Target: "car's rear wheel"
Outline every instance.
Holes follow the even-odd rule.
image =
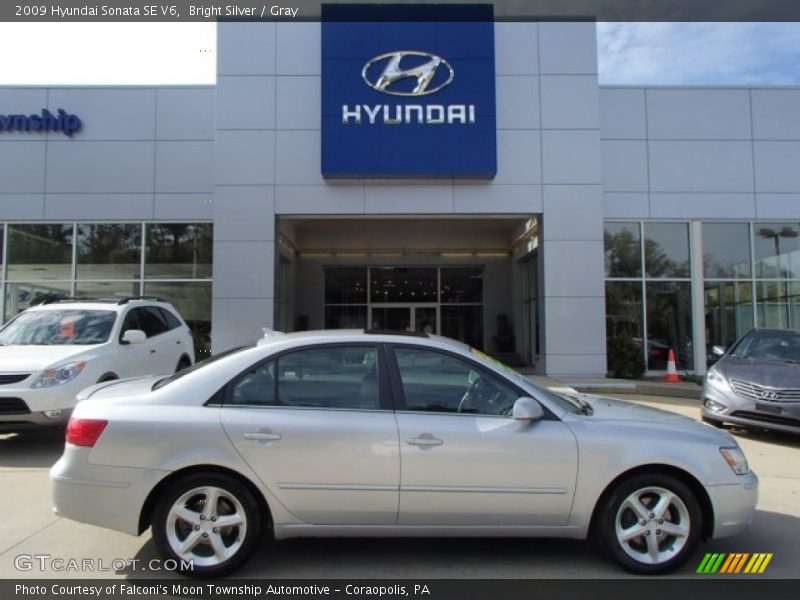
[[[260,536],[262,520],[258,503],[248,488],[236,479],[223,474],[210,473],[191,475],[179,480],[169,487],[156,507],[152,522],[153,538],[162,556],[175,560],[180,573],[191,577],[217,577],[226,575],[238,569],[252,556]]]
[[[602,545],[625,569],[638,574],[660,574],[669,572],[680,566],[692,555],[698,544],[702,529],[702,516],[699,504],[691,489],[675,477],[660,474],[634,476],[622,482],[610,494],[600,508],[599,532]]]

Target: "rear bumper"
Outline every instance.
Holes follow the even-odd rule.
[[[746,475],[739,477],[740,483],[728,485],[715,485],[707,487],[714,511],[714,525],[713,538],[727,537],[738,534],[747,528],[753,519],[758,498],[758,477],[751,471]]]
[[[160,470],[92,465],[85,461],[91,449],[67,444],[64,454],[50,470],[51,490],[54,514],[74,520],[139,536],[139,519],[147,495],[167,473]]]

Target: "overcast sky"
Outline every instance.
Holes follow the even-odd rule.
[[[96,23],[86,24],[60,23],[0,23],[0,54],[3,58],[0,73],[0,85],[19,84],[213,84],[215,80],[216,36],[214,25],[205,23],[153,24]],[[800,84],[800,23],[603,23],[598,25],[599,77],[603,84]]]

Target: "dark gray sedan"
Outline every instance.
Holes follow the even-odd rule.
[[[702,417],[704,421],[717,425],[727,423],[796,433],[800,433],[800,331],[762,329],[751,331],[744,336],[709,370],[704,383]]]

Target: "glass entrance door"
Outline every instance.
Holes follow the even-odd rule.
[[[439,330],[438,321],[438,306],[427,304],[405,304],[401,305],[395,304],[388,305],[384,304],[373,304],[371,307],[369,328],[396,331],[412,331],[437,334]]]

